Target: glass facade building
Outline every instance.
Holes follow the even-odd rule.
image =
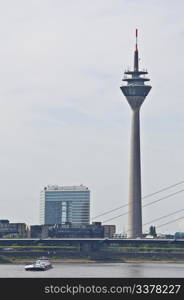
[[[88,187],[82,185],[78,186],[67,186],[49,185],[43,189],[40,194],[40,224],[45,224],[49,225],[54,224],[64,224],[68,222],[72,224],[90,224],[90,192]]]

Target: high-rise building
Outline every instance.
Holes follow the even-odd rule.
[[[90,192],[88,187],[82,185],[78,186],[68,186],[48,185],[41,191],[40,196],[40,224],[64,224],[68,223],[75,224],[90,224]]]
[[[152,86],[148,85],[145,85],[145,82],[150,80],[145,77],[148,71],[139,69],[139,59],[137,42],[138,32],[136,28],[136,45],[134,55],[134,69],[125,71],[123,80],[128,84],[121,86],[121,89],[129,104],[132,110],[131,140],[130,159],[129,182],[129,190],[128,213],[128,227],[127,236],[131,238],[142,237],[142,218],[141,195],[141,170],[140,147],[140,124],[139,113],[141,106],[149,92]]]

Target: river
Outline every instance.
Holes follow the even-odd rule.
[[[184,263],[66,263],[53,263],[53,268],[49,270],[42,272],[33,272],[24,270],[24,264],[0,264],[0,278],[29,278],[33,277],[40,278],[46,277],[55,278],[67,278],[94,277],[98,277],[102,278],[105,277],[110,278],[117,277],[121,278],[125,277],[132,278],[147,278],[151,277],[158,278],[162,278],[177,277],[184,278]]]

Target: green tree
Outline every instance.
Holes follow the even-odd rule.
[[[149,235],[154,236],[152,237],[156,237],[157,236],[156,231],[156,230],[155,226],[150,226],[149,231]]]

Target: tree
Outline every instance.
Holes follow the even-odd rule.
[[[149,235],[154,236],[152,237],[156,237],[157,236],[156,231],[156,230],[155,226],[150,226],[149,231]]]

